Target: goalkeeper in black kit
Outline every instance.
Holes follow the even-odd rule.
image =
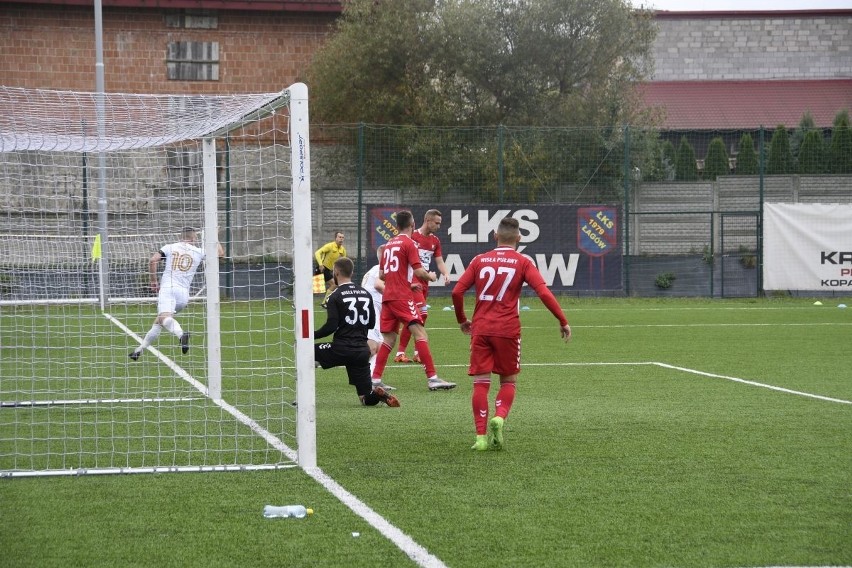
[[[315,331],[315,340],[334,334],[331,343],[315,343],[315,362],[324,369],[341,366],[345,366],[350,384],[354,386],[362,404],[368,406],[374,406],[381,402],[391,407],[400,407],[399,400],[380,386],[373,386],[371,379],[370,362],[371,353],[367,341],[368,331],[375,326],[376,315],[371,294],[350,280],[355,269],[352,260],[347,257],[340,257],[333,265],[333,277],[337,286],[327,299],[327,320],[321,328]]]

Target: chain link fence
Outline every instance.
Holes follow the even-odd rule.
[[[393,226],[388,217],[395,209],[410,208],[418,217],[429,208],[438,208],[445,216],[440,234],[446,259],[460,250],[459,267],[467,258],[490,247],[489,223],[508,213],[527,219],[522,246],[551,272],[571,271],[570,276],[550,284],[563,294],[594,295],[748,297],[761,294],[761,211],[764,202],[852,203],[852,151],[848,126],[831,129],[773,129],[677,132],[621,127],[603,129],[583,128],[478,127],[440,128],[358,124],[315,126],[312,135],[315,241],[319,245],[330,240],[334,231],[343,230],[360,274],[374,262],[373,250],[382,241],[381,226]],[[613,212],[612,229],[583,215]]]

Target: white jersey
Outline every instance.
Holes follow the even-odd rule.
[[[171,288],[182,288],[188,291],[198,268],[205,257],[202,249],[190,243],[182,241],[161,247],[160,251],[165,257],[165,266],[160,283],[161,290]]]
[[[379,272],[380,266],[376,264],[363,275],[361,286],[367,290],[372,296],[377,313],[377,319],[381,309],[382,299],[382,293],[377,290],[375,286],[376,281],[379,279]]]
[[[372,339],[378,343],[382,343],[382,335],[380,331],[380,324],[382,304],[382,293],[376,289],[375,284],[379,277],[379,272],[380,266],[377,264],[367,271],[363,276],[361,286],[370,293],[373,300],[374,307],[376,314],[376,322],[374,327],[368,333],[368,339]]]

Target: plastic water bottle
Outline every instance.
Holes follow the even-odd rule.
[[[266,518],[298,518],[300,519],[313,514],[313,510],[300,505],[291,505],[279,506],[267,505],[264,507],[263,516]]]

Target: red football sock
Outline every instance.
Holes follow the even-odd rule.
[[[488,397],[490,386],[490,378],[478,378],[474,380],[472,396],[472,409],[474,418],[474,422],[477,435],[485,435],[487,428],[489,408],[489,402]]]
[[[425,327],[425,325],[428,314],[422,314],[422,322]],[[419,357],[419,353],[415,344],[414,353],[412,354],[416,357]],[[407,341],[405,345],[407,346]],[[404,348],[403,351],[404,353]],[[422,358],[421,361],[422,363]]]
[[[376,362],[372,375],[372,379],[379,379],[381,378],[388,359],[392,349],[392,346],[383,341],[377,353]]]
[[[426,339],[419,339],[415,341],[415,348],[417,351],[426,373],[426,377],[429,378],[436,375],[436,371],[435,366],[428,342]]]
[[[495,415],[505,419],[509,413],[515,397],[516,389],[516,383],[502,383],[496,397],[495,405],[496,407]]]
[[[404,353],[407,349],[411,334],[408,326],[403,326],[400,336],[398,349],[397,353]]]

